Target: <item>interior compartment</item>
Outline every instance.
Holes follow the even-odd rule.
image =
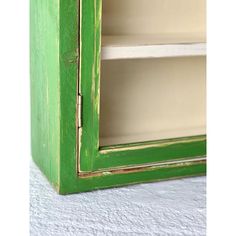
[[[205,57],[183,57],[179,58],[146,59],[126,60],[112,60],[102,61],[101,74],[100,135],[100,146],[138,142],[191,136],[205,134],[206,118],[205,106],[206,100],[206,67]]]
[[[103,0],[102,23],[102,32],[103,36],[122,36],[121,40],[124,40],[124,35],[128,41],[127,37],[134,37],[137,42],[139,35],[142,42],[143,35],[150,38],[153,37],[153,39],[149,39],[150,42],[157,41],[160,43],[168,43],[169,39],[172,42],[205,42],[205,10],[206,12],[205,0],[180,0],[176,1],[170,0]]]
[[[205,0],[114,0],[103,0],[102,19],[102,55],[101,78],[100,137],[100,146],[174,138],[206,134],[205,106],[206,100],[206,60],[205,56],[206,28],[205,18],[206,4]]]

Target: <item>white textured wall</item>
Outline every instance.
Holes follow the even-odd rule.
[[[35,165],[31,164],[30,194],[31,196],[30,210],[31,236],[41,236],[106,235],[115,235],[119,236],[126,235],[149,235],[172,236],[184,235],[188,236],[193,235],[199,236],[206,235],[206,177],[200,177],[155,183],[138,185],[126,187],[65,196],[61,196],[57,195]]]

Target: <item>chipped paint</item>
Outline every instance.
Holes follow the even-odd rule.
[[[157,163],[152,163],[148,165],[136,166],[125,166],[108,170],[101,170],[93,172],[80,172],[79,174],[82,178],[86,178],[102,176],[107,175],[124,174],[140,172],[153,170],[157,170],[161,168],[167,168],[185,166],[190,166],[190,165],[198,163],[199,164],[206,163],[206,157],[195,157],[197,158],[189,159],[185,159],[169,161]]]

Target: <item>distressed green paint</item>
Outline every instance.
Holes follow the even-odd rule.
[[[81,93],[83,97],[83,108],[82,122],[83,126],[82,130],[80,158],[80,165],[82,170],[91,171],[94,169],[93,165],[94,161],[94,157],[97,155],[99,147],[99,105],[100,95],[99,91],[100,79],[100,72],[101,38],[101,10],[102,0],[81,0],[81,30],[80,65]]]
[[[60,145],[60,127],[59,112],[60,100],[59,81],[60,77],[59,56],[59,0],[30,0],[30,16],[31,20],[30,27],[31,35],[30,33],[31,41],[30,45],[31,51],[31,116],[32,155],[34,160],[56,188],[58,188],[59,176],[59,159],[60,153],[59,149]]]
[[[77,138],[76,109],[76,105],[78,90],[78,64],[79,26],[79,0],[60,0],[60,71],[60,110],[60,131],[61,135],[60,146],[60,188],[66,188],[77,180]]]
[[[82,15],[80,19],[81,28],[79,33],[79,0],[31,0],[31,92],[32,134],[32,155],[34,160],[60,194],[88,191],[95,189],[167,179],[205,174],[206,170],[205,162],[197,162],[181,164],[176,164],[149,168],[134,172],[124,173],[101,173],[101,176],[93,176],[86,178],[78,176],[77,161],[77,137],[76,114],[76,102],[78,90],[78,72],[81,79],[79,90],[83,97],[83,122],[82,143],[80,157],[82,169],[88,171],[145,163],[157,161],[205,155],[205,137],[192,138],[189,142],[169,141],[162,145],[162,141],[134,145],[109,147],[99,149],[99,91],[101,24],[101,0],[80,0]],[[80,56],[79,63],[80,70],[78,70],[78,56]],[[80,50],[77,48],[81,39]],[[155,144],[151,148],[146,145]]]
[[[129,145],[128,148],[123,150],[121,145],[120,148],[112,148],[110,152],[108,148],[105,150],[109,152],[98,152],[98,154],[94,161],[94,170],[108,168],[113,168],[119,166],[138,165],[171,160],[186,159],[191,159],[195,157],[206,156],[206,139],[204,135],[199,137],[185,138],[173,140],[173,141],[168,140],[152,142],[147,142],[144,144],[137,144],[133,146]]]
[[[164,168],[151,168],[148,170],[137,172],[125,174],[111,174],[105,173],[101,177],[79,178],[73,178],[74,181],[69,183],[66,185],[61,186],[60,191],[61,194],[75,193],[94,190],[127,185],[148,182],[160,181],[162,180],[180,178],[190,176],[194,176],[205,175],[206,171],[206,166],[204,162],[200,163],[189,165],[168,166]]]

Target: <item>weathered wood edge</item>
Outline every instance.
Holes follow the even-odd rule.
[[[100,176],[118,174],[124,174],[140,172],[152,170],[157,170],[161,168],[175,167],[187,165],[190,165],[198,163],[206,163],[206,157],[195,157],[191,159],[184,159],[167,161],[154,163],[150,163],[145,165],[123,166],[112,169],[110,168],[102,170],[100,170],[92,172],[79,172],[79,177],[84,178],[96,177]]]
[[[43,0],[39,1],[35,0],[30,0],[30,74],[31,96],[31,142],[32,158],[55,188],[59,191],[59,164],[60,148],[60,113],[59,115],[60,108],[59,81],[60,77],[59,56],[59,0]]]
[[[118,187],[131,185],[135,184],[151,182],[155,182],[163,180],[175,179],[180,178],[198,176],[206,174],[206,161],[199,161],[194,163],[188,164],[182,164],[165,166],[164,168],[157,167],[149,168],[145,170],[136,172],[130,171],[123,171],[115,173],[110,173],[108,172],[101,175],[86,177],[78,177],[73,183],[71,182],[66,186],[61,186],[59,193],[64,195],[65,194],[69,194],[83,192],[91,191],[100,189],[104,189],[112,187]]]
[[[60,132],[60,184],[59,193],[63,188],[65,193],[70,191],[65,190],[72,187],[73,187],[78,180],[77,167],[77,118],[76,116],[77,112],[76,108],[78,91],[78,75],[79,53],[78,47],[79,43],[79,0],[60,0]],[[80,188],[77,185],[77,190]]]

